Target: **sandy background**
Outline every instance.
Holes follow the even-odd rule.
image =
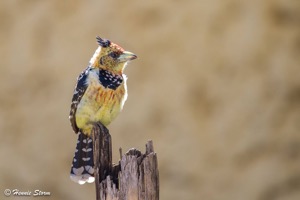
[[[0,199],[6,199],[2,192],[6,188],[28,191],[39,190],[52,192],[48,199],[95,199],[94,184],[80,186],[69,180],[69,171],[77,137],[72,131],[68,118],[71,99],[77,76],[87,65],[97,46],[95,35],[107,38],[138,55],[139,59],[132,62],[127,69],[129,96],[122,114],[109,126],[113,139],[114,162],[118,160],[118,146],[125,151],[134,146],[144,151],[144,145],[148,139],[153,139],[159,162],[161,200],[300,200],[300,0],[264,0],[243,1],[233,0],[195,1],[172,0],[88,1],[54,0],[50,1],[18,0],[1,0],[0,5],[0,150]],[[27,197],[26,199],[47,199],[44,197]],[[25,199],[21,197],[10,197],[9,199]]]

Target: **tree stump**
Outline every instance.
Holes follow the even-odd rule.
[[[157,156],[154,150],[152,141],[148,141],[146,145],[146,151],[143,155],[139,150],[133,148],[128,151],[125,155],[121,155],[121,159],[117,165],[112,165],[112,146],[111,137],[107,128],[100,123],[96,123],[93,129],[93,138],[95,174],[96,200],[159,200],[159,177],[157,161]]]

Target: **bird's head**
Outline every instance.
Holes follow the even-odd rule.
[[[103,69],[110,71],[117,74],[122,74],[125,67],[128,61],[132,60],[137,58],[138,57],[134,54],[128,51],[126,51],[121,47],[114,43],[106,39],[103,39],[98,36],[96,38],[99,46],[90,61],[90,63],[91,67]]]

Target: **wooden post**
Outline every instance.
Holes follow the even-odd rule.
[[[96,199],[99,200],[101,199],[98,192],[100,189],[100,182],[106,178],[106,176],[110,175],[112,170],[112,150],[111,137],[108,130],[104,125],[100,123],[95,123],[92,132],[93,142],[93,146],[94,168],[95,184],[96,190]]]
[[[139,150],[132,148],[124,155],[122,155],[121,159],[117,165],[112,165],[112,148],[111,138],[108,129],[100,123],[94,125],[93,133],[93,137],[95,173],[96,199],[99,200],[159,200],[159,177],[157,161],[157,156],[154,150],[152,141],[148,141],[146,145],[146,151],[143,155]]]

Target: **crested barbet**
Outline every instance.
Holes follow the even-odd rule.
[[[74,181],[80,184],[91,183],[95,180],[94,175],[93,146],[91,133],[94,124],[100,122],[105,126],[109,125],[117,116],[120,113],[127,98],[126,76],[123,72],[128,62],[138,57],[130,52],[126,51],[118,45],[106,39],[103,39],[97,36],[98,47],[91,59],[88,66],[79,76],[77,80],[77,84],[74,91],[69,118],[73,129],[75,133],[78,133],[78,140],[70,174],[70,178]]]

